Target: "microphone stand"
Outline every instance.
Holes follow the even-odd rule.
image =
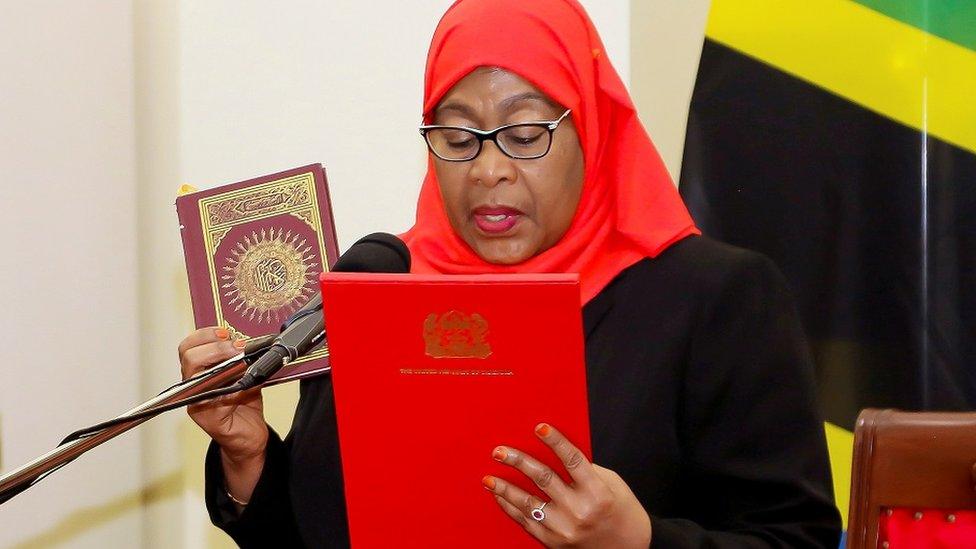
[[[66,442],[19,468],[0,477],[0,505],[34,485],[48,475],[90,450],[150,419],[157,414],[147,417],[141,417],[109,427],[85,437]],[[239,380],[248,366],[243,357],[270,346],[277,334],[250,339],[244,352],[172,387],[140,405],[118,416],[119,421],[149,409],[162,406],[201,394],[207,391],[227,386]]]

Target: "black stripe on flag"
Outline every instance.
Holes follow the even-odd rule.
[[[912,409],[968,409],[976,403],[976,154],[923,134],[711,40],[706,39],[691,107],[679,188],[701,229],[713,237],[770,255],[786,274],[797,296],[801,316],[811,340],[826,419],[850,430],[859,409],[870,406]]]

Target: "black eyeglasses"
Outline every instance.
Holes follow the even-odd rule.
[[[490,131],[458,126],[426,125],[419,126],[419,131],[426,141],[431,152],[440,159],[453,162],[461,162],[473,160],[480,154],[485,141],[492,141],[506,155],[514,159],[536,159],[545,156],[551,148],[553,133],[562,121],[570,114],[571,110],[567,110],[562,116],[555,120],[505,125]]]

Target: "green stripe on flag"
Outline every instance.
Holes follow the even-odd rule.
[[[976,51],[976,0],[854,0],[855,2],[879,12],[887,16],[972,50]]]

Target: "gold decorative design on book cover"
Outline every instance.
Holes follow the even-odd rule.
[[[317,274],[328,270],[327,256],[313,173],[305,173],[201,199],[199,209],[217,323],[242,336],[255,335],[235,322],[257,325],[266,325],[265,333],[277,330],[281,323],[305,303],[317,291]],[[328,349],[321,349],[294,362],[298,363],[328,356]]]

